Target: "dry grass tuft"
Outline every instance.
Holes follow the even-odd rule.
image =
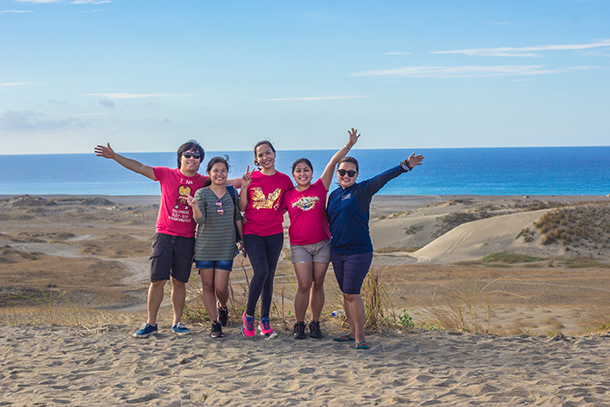
[[[543,215],[534,225],[543,236],[540,244],[547,245],[557,243],[561,244],[567,248],[589,247],[595,250],[601,250],[610,249],[610,204],[604,203],[592,203],[581,206],[557,209]]]

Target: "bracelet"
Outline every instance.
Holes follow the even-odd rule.
[[[400,163],[400,165],[403,169],[403,170],[407,171],[411,171],[413,168],[408,165],[408,160],[404,160],[404,161]]]
[[[348,151],[351,150],[351,147],[349,147],[346,145],[348,144],[344,145],[344,149],[345,147]]]

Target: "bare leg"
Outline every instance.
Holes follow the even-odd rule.
[[[215,269],[215,275],[214,279],[215,291],[220,307],[222,308],[226,307],[229,297],[229,284],[230,272],[227,270],[219,269]]]
[[[214,289],[215,269],[200,269],[200,273],[202,285],[202,300],[211,321],[217,321],[218,317],[217,313],[216,300]]]
[[[311,287],[313,280],[313,262],[301,262],[299,263],[293,263],[298,284],[297,290],[295,294],[294,304],[296,320],[299,322],[304,321],[309,301]]]
[[[313,283],[311,292],[311,296],[310,300],[312,320],[315,321],[319,321],[321,315],[325,300],[324,288],[323,288],[325,276],[328,268],[329,263],[323,263],[313,262]]]
[[[151,282],[148,293],[147,306],[148,318],[147,322],[152,326],[156,325],[158,312],[163,299],[164,293],[164,287],[166,280]]]
[[[173,324],[171,325],[175,325],[182,320],[181,319],[185,303],[186,297],[186,283],[180,281],[172,277],[171,276],[172,288],[171,295],[171,299],[173,310]]]
[[[364,330],[363,330],[365,315],[365,309],[362,297],[358,294],[344,294],[346,310],[346,312],[350,326],[350,335],[358,342],[364,341]]]

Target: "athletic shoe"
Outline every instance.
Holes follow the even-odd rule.
[[[266,336],[273,334],[274,330],[270,327],[270,323],[268,317],[263,317],[259,322],[259,328],[261,332],[261,335],[268,335]]]
[[[305,322],[301,321],[294,324],[293,333],[294,340],[295,339],[299,340],[301,339],[305,339],[307,336],[305,332]]]
[[[228,309],[226,306],[223,308],[220,307],[218,302],[217,300],[218,315],[218,319],[221,325],[222,326],[226,327],[228,323]]]
[[[219,322],[213,322],[212,325],[211,332],[210,336],[213,338],[222,338],[223,336],[221,325],[221,323]]]
[[[309,325],[309,336],[312,338],[323,338],[323,335],[320,329],[320,325],[319,321],[311,321]]]
[[[157,324],[153,326],[146,322],[141,325],[140,330],[139,330],[132,335],[136,338],[145,338],[151,335],[154,335],[158,333],[158,329]]]
[[[245,311],[242,317],[243,324],[242,329],[242,333],[246,338],[253,337],[255,334],[254,321],[254,317],[252,317],[246,316],[246,315]]]
[[[182,322],[178,322],[177,324],[172,326],[172,331],[178,335],[181,336],[187,335],[191,333],[191,332]]]

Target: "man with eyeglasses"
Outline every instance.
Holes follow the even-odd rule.
[[[97,156],[112,159],[124,167],[160,183],[161,193],[161,200],[151,255],[151,283],[149,287],[147,303],[148,319],[133,336],[139,338],[144,338],[158,333],[157,320],[158,312],[163,299],[165,283],[171,278],[172,288],[171,298],[173,310],[172,331],[180,336],[190,334],[190,331],[181,320],[186,297],[186,284],[190,276],[194,249],[196,224],[193,218],[193,213],[187,198],[194,195],[196,191],[204,186],[208,177],[197,172],[204,157],[204,149],[194,140],[189,140],[177,149],[177,168],[173,169],[166,167],[151,167],[129,158],[120,155],[113,151],[109,143],[105,146],[99,145],[93,149]],[[228,182],[235,184],[234,179]]]

